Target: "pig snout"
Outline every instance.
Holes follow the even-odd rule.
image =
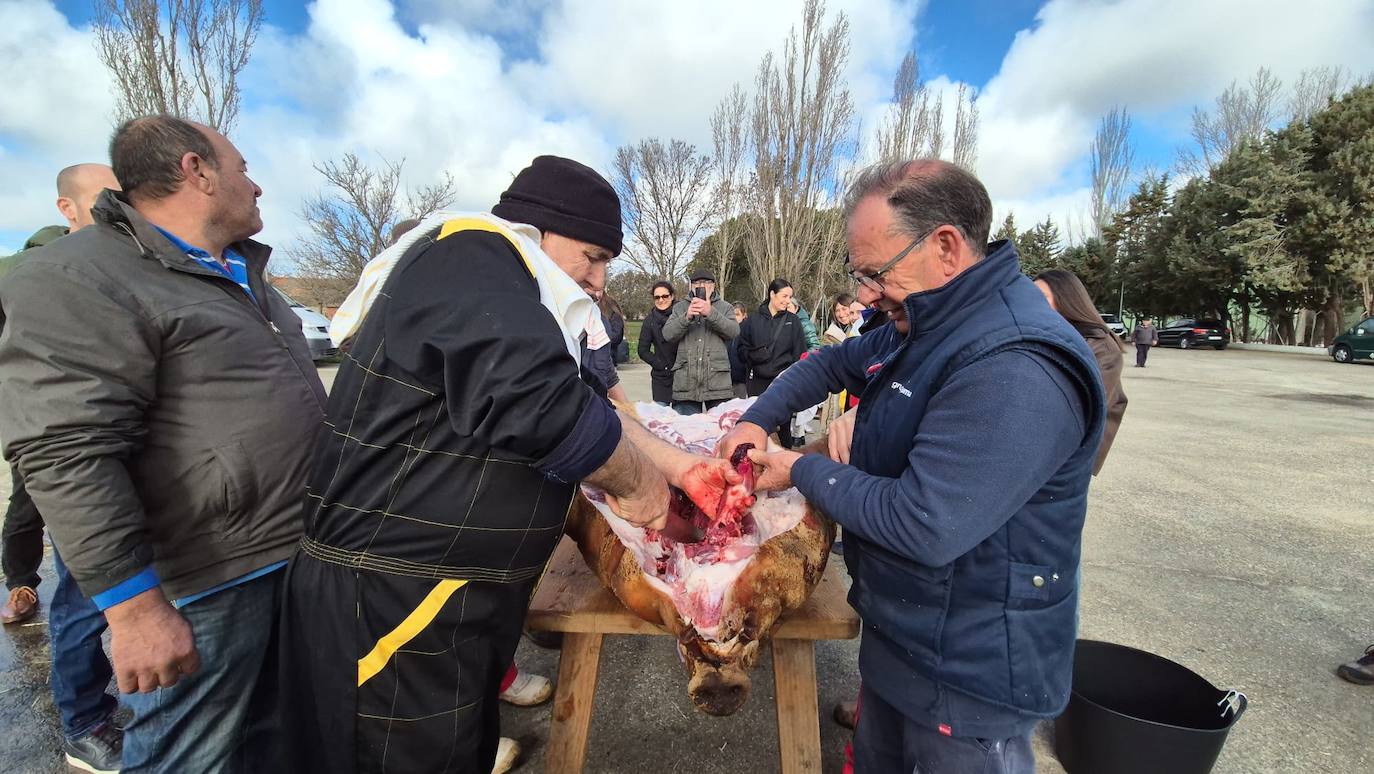
[[[689,681],[688,692],[697,709],[713,716],[728,716],[737,711],[748,698],[750,691],[750,679],[746,672],[737,665],[728,665],[718,669],[703,666],[699,666]]]

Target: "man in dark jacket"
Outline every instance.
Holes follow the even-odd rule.
[[[0,283],[5,326],[0,342],[0,432],[6,457],[17,465],[69,572],[108,619],[115,676],[133,717],[124,730],[123,771],[236,771],[237,756],[254,742],[245,739],[255,681],[268,662],[282,568],[300,537],[300,488],[308,468],[312,437],[323,416],[324,394],[297,316],[263,278],[270,248],[248,239],[262,228],[255,186],[237,149],[220,133],[166,115],[134,119],[118,127],[111,142],[112,167],[124,193],[104,191],[93,208],[94,225],[37,250]]]
[[[1136,367],[1146,367],[1146,362],[1151,348],[1158,345],[1159,337],[1157,328],[1153,326],[1151,318],[1147,316],[1141,319],[1134,330],[1131,337],[1136,349]]]
[[[859,667],[863,680],[853,750],[858,771],[1034,772],[1029,732],[1040,719],[1057,716],[1068,700],[1074,638],[1080,542],[1092,465],[1104,423],[1104,396],[1092,354],[1080,335],[1044,302],[1006,241],[986,246],[992,207],[981,183],[956,165],[931,160],[877,165],[860,174],[847,199],[850,268],[862,300],[888,314],[888,325],[815,354],[781,375],[720,444],[724,455],[746,440],[761,447],[765,428],[843,388],[861,396],[848,466],[820,454],[750,452],[763,469],[757,486],[769,490],[792,485],[845,528],[845,561],[853,579],[849,599],[864,621]]]
[[[122,732],[109,722],[117,702],[107,691],[113,672],[101,642],[106,626],[105,618],[95,604],[80,591],[57,552],[53,552],[56,584],[48,617],[51,656],[50,683],[63,730],[63,752],[69,764],[90,771],[117,771],[121,765]],[[10,596],[0,616],[6,625],[29,619],[37,612],[38,571],[43,555],[43,519],[26,488],[18,467],[12,467],[12,490],[3,528],[3,567]],[[34,254],[33,250],[93,224],[91,210],[102,190],[120,188],[110,168],[103,164],[76,164],[63,169],[57,176],[57,207],[69,224],[65,227],[48,226],[33,235],[19,254],[0,260],[0,279]]]
[[[714,274],[707,269],[697,269],[691,276],[691,299],[677,302],[663,329],[664,338],[678,346],[674,366],[673,407],[681,414],[701,413],[733,397],[727,344],[739,334],[739,325],[735,320],[731,306],[717,295]]]
[[[607,264],[621,249],[620,203],[612,187],[596,171],[569,159],[541,155],[515,178],[491,213],[459,214],[428,230],[399,257],[365,314],[347,359],[335,379],[306,496],[306,534],[289,570],[282,621],[283,772],[490,772],[499,742],[499,687],[514,655],[530,598],[559,539],[579,481],[603,488],[614,510],[633,524],[663,526],[670,483],[682,487],[693,471],[730,469],[720,459],[709,464],[656,440],[634,421],[624,421],[581,375],[568,343],[581,334],[548,307],[575,295],[595,313],[585,295],[603,291]]]
[[[671,315],[675,294],[672,284],[666,281],[658,281],[651,289],[653,306],[642,325],[637,347],[638,358],[651,367],[651,380],[652,398],[655,403],[666,406],[671,405],[673,386],[673,368],[677,352],[677,343],[668,341],[663,335],[663,327]]]

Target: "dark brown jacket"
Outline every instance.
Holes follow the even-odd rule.
[[[1115,338],[1095,327],[1079,328],[1093,352],[1100,372],[1106,398],[1107,414],[1103,437],[1094,463],[1093,472],[1095,476],[1102,468],[1120,424],[1128,402],[1121,385],[1123,362],[1122,350]]]
[[[4,329],[0,337],[0,426],[6,458],[18,466],[65,562],[86,596],[101,593],[153,565],[169,598],[190,596],[290,556],[302,532],[301,501],[316,430],[323,419],[324,392],[296,315],[262,277],[271,248],[249,240],[231,246],[244,257],[256,303],[234,282],[189,258],[123,200],[106,190],[93,209],[95,224],[34,251],[0,283]]]

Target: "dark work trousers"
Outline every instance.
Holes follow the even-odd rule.
[[[11,590],[22,586],[37,587],[40,581],[39,570],[43,556],[43,541],[44,523],[32,499],[27,492],[17,468],[11,467],[13,488],[4,521],[3,531],[0,535],[0,559],[7,588]]]
[[[1145,367],[1147,358],[1152,345],[1136,343],[1136,363],[1137,367]]]
[[[1034,756],[1029,735],[1000,739],[946,736],[936,730],[914,723],[872,692],[862,690],[853,744],[854,774],[1017,774],[1036,774]]]
[[[791,423],[790,418],[775,429],[781,446],[787,449],[798,448],[805,444],[805,439],[794,438],[791,434]],[[764,377],[752,376],[746,384],[746,392],[749,397],[756,397],[763,394],[776,377]]]

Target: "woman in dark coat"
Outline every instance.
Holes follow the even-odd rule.
[[[651,367],[652,400],[661,405],[671,405],[674,373],[673,367],[677,354],[677,343],[665,339],[662,332],[664,323],[670,318],[675,298],[674,287],[668,281],[658,281],[652,288],[653,306],[642,325],[637,347],[638,358]]]
[[[768,287],[768,299],[741,327],[739,348],[751,372],[746,388],[750,397],[762,394],[781,371],[797,361],[808,350],[800,319],[787,309],[792,298],[792,286],[785,279],[775,279]]]
[[[1123,417],[1127,402],[1121,383],[1123,345],[1105,324],[1085,287],[1076,275],[1065,269],[1051,269],[1038,274],[1034,280],[1052,307],[1062,315],[1086,340],[1093,352],[1098,365],[1107,399],[1107,420],[1093,469],[1094,476],[1101,470]]]

